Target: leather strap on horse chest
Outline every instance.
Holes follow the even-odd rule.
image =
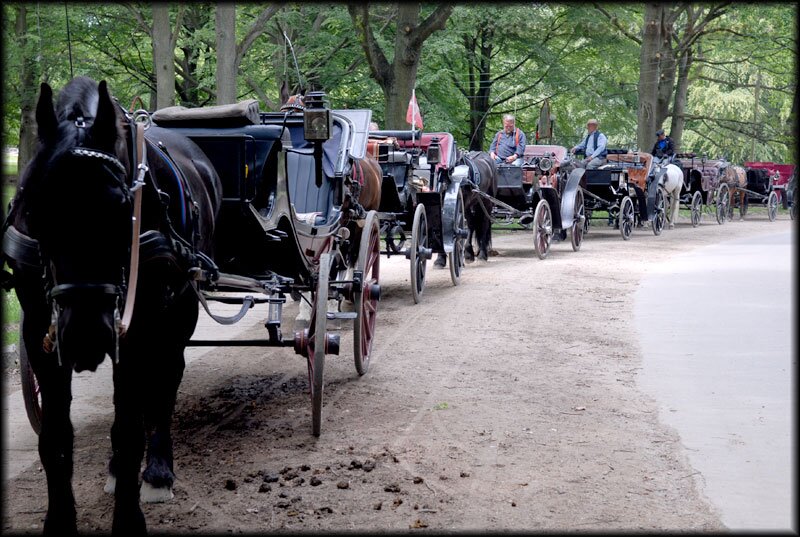
[[[139,127],[134,120],[132,126],[136,132],[134,148],[136,163],[134,168],[136,175],[131,189],[134,193],[134,200],[132,224],[131,258],[127,292],[124,310],[120,323],[120,332],[124,334],[130,324],[133,312],[138,279],[140,234],[141,227],[142,188],[144,184],[144,177],[148,170],[146,159],[146,149],[144,139],[144,127]]]

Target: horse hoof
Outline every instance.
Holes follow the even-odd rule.
[[[444,268],[446,263],[445,259],[439,258],[434,262],[434,266],[440,268]]]
[[[116,480],[115,476],[109,475],[107,478],[107,480],[103,490],[104,490],[105,493],[113,495],[115,492]]]
[[[143,503],[163,503],[173,499],[174,495],[171,487],[163,487],[157,488],[153,486],[145,481],[143,481],[140,490],[140,498]]]
[[[491,249],[489,253],[490,256],[498,256],[500,255],[498,251],[494,249]]]

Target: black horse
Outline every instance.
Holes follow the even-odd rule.
[[[141,501],[169,499],[174,478],[170,424],[185,364],[184,350],[198,319],[198,300],[187,273],[202,258],[211,264],[213,233],[222,193],[219,176],[203,152],[184,136],[152,126],[137,143],[136,132],[142,129],[110,96],[105,82],[77,76],[61,90],[55,109],[51,87],[42,83],[36,114],[39,141],[37,153],[24,170],[4,228],[4,253],[13,272],[13,283],[23,312],[21,338],[40,388],[42,416],[38,450],[47,479],[48,503],[44,526],[45,534],[76,534],[76,511],[71,481],[73,472],[73,430],[70,417],[72,371],[95,371],[107,355],[113,358],[114,407],[108,489],[115,492],[113,533],[146,533],[146,523],[140,507],[139,469],[147,447],[146,467],[142,475]],[[128,303],[127,290],[135,287],[135,307],[126,327],[120,321],[120,314]],[[135,236],[134,211],[137,195],[141,195],[140,236]],[[144,179],[144,185],[136,195],[135,179]],[[138,279],[132,278],[132,267],[138,267]],[[131,254],[139,250],[138,264]]]
[[[470,262],[474,261],[473,235],[478,248],[478,256],[482,261],[487,261],[491,247],[491,214],[494,204],[490,201],[476,193],[474,188],[470,188],[464,201],[465,205],[465,215],[469,230],[469,234],[465,251],[465,261]],[[498,176],[495,162],[486,151],[470,151],[466,156],[465,161],[470,167],[470,180],[477,185],[477,189],[495,198],[497,192]]]

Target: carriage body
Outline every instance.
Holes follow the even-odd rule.
[[[566,147],[554,145],[527,145],[524,150],[522,166],[497,164],[498,183],[493,215],[508,223],[518,218],[519,224],[526,228],[531,223],[534,233],[534,244],[537,255],[542,259],[546,257],[552,240],[562,241],[566,239],[569,229],[573,250],[579,250],[584,229],[584,200],[579,184],[584,170],[575,168]]]
[[[728,218],[731,196],[727,177],[730,172],[727,171],[731,164],[724,159],[709,159],[705,156],[698,157],[694,152],[677,154],[675,164],[679,166],[683,173],[683,188],[681,192],[681,203],[688,207],[692,214],[691,218],[693,226],[698,225],[704,208],[708,212],[712,212],[712,205],[718,224],[723,224]],[[730,176],[732,180],[738,180]]]
[[[217,118],[202,109],[155,112],[152,117],[154,124],[178,132],[193,141],[208,157],[221,179],[223,199],[217,221],[213,257],[218,273],[195,274],[202,304],[207,300],[244,304],[234,323],[256,302],[268,303],[267,338],[236,343],[260,346],[293,346],[296,353],[307,358],[312,401],[312,433],[320,435],[324,360],[326,354],[339,354],[339,335],[327,330],[327,319],[353,320],[355,367],[360,376],[367,372],[375,328],[379,296],[379,231],[377,214],[358,205],[355,171],[365,156],[371,110],[332,110],[326,139],[306,140],[307,111],[238,115],[236,105],[221,108]],[[311,308],[308,327],[285,338],[280,330],[286,294]],[[211,346],[232,344],[221,340],[190,340],[189,345]],[[260,292],[267,297],[231,297],[231,293]],[[345,312],[340,308],[344,299],[353,303],[352,311]],[[230,318],[215,321],[230,325]]]
[[[381,222],[381,233],[385,240],[386,250],[382,252],[388,256],[403,255],[410,260],[412,294],[415,304],[419,301],[424,289],[427,260],[435,253],[449,258],[452,283],[458,284],[464,263],[463,259],[465,222],[462,185],[468,174],[464,166],[456,166],[457,148],[453,135],[446,132],[395,131],[379,130],[369,132],[368,152],[376,158],[382,170],[382,184],[380,205],[378,211]]]

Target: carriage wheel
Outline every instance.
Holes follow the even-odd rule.
[[[571,244],[574,251],[579,252],[581,245],[585,227],[585,223],[588,219],[585,218],[584,198],[582,193],[579,189],[576,193],[575,204],[574,221],[571,227]],[[581,220],[583,217],[583,223]]]
[[[655,203],[655,213],[653,217],[652,226],[653,232],[656,236],[660,235],[664,227],[666,220],[666,205],[664,192],[662,188],[658,186]]]
[[[777,217],[778,203],[778,198],[777,194],[774,190],[769,193],[767,202],[768,216],[770,222],[774,221]]]
[[[727,216],[728,208],[730,201],[730,193],[727,184],[722,183],[718,188],[716,194],[715,205],[716,221],[721,225],[725,223]]]
[[[364,375],[368,371],[376,322],[378,302],[380,297],[379,277],[380,265],[380,233],[377,212],[371,209],[367,214],[359,248],[359,253],[356,269],[363,272],[363,282],[359,289],[354,290],[354,303],[356,310],[356,317],[354,321],[354,359],[356,369],[359,375]]]
[[[545,259],[548,253],[553,234],[552,217],[550,208],[548,203],[545,199],[541,199],[538,203],[535,210],[532,224],[534,233],[534,248],[536,253],[540,259]]]
[[[634,207],[632,199],[627,195],[623,197],[620,207],[619,216],[619,226],[620,232],[624,240],[629,240],[635,221]]]
[[[41,433],[42,415],[40,387],[29,361],[25,344],[22,335],[22,318],[20,319],[19,342],[19,364],[21,379],[21,388],[27,415],[32,428],[37,435]]]
[[[454,231],[455,235],[454,240],[453,251],[447,254],[451,278],[453,285],[457,286],[460,282],[462,270],[465,265],[464,256],[464,252],[466,245],[466,234],[465,232],[467,228],[465,216],[463,194],[459,188],[454,219]]]
[[[312,435],[319,437],[321,430],[322,400],[323,395],[326,342],[327,314],[328,291],[331,263],[331,253],[325,253],[320,256],[319,270],[316,293],[309,330],[308,359],[312,400]]]
[[[428,242],[428,229],[425,208],[423,204],[418,204],[415,210],[412,229],[410,253],[410,267],[412,296],[415,304],[419,302],[425,287],[425,279],[427,262],[430,256],[427,252]]]
[[[691,214],[691,222],[693,227],[697,227],[701,221],[702,213],[702,195],[699,191],[695,191],[692,197],[690,208]]]

